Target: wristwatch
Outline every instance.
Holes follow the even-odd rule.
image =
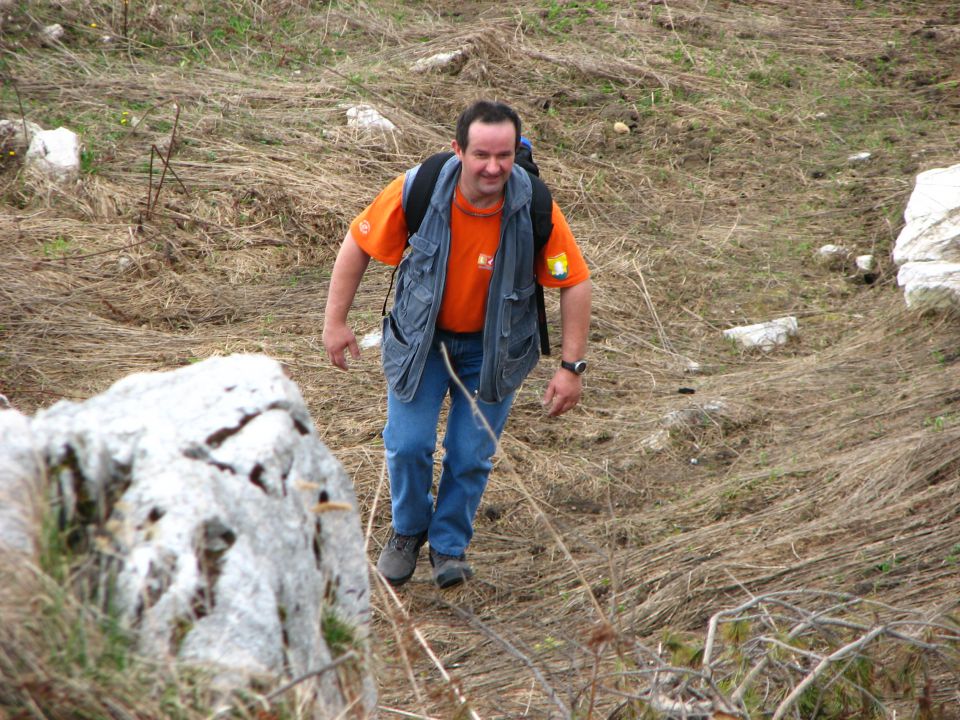
[[[560,366],[565,369],[579,376],[583,374],[587,367],[586,361],[582,359],[571,362],[566,361],[561,359]]]

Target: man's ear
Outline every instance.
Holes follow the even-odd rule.
[[[451,147],[458,158],[462,161],[463,157],[463,153],[457,141],[454,139],[451,143]]]

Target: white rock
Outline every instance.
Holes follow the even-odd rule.
[[[621,121],[618,121],[613,124],[613,128],[616,133],[621,134],[630,134],[630,129],[628,125]]]
[[[666,449],[670,446],[670,435],[669,430],[663,429],[658,429],[645,438],[641,440],[641,447],[648,452],[660,452]]]
[[[733,341],[745,349],[758,348],[765,352],[772,350],[776,346],[785,344],[789,338],[798,334],[798,323],[796,317],[789,316],[767,322],[733,328],[723,331],[724,337]]]
[[[382,341],[382,330],[375,330],[363,336],[359,343],[360,348],[367,349],[375,347],[379,347]]]
[[[33,136],[26,154],[26,164],[32,171],[58,183],[70,182],[78,177],[80,166],[80,149],[77,135],[68,129],[61,127],[54,130],[40,131]]]
[[[667,428],[690,427],[702,427],[718,421],[718,419],[732,417],[733,411],[727,402],[723,399],[715,399],[699,404],[693,404],[687,407],[667,413],[661,420],[661,424]]]
[[[855,261],[856,268],[863,273],[869,273],[874,272],[876,264],[874,256],[870,254],[865,254],[856,256]]]
[[[372,130],[381,131],[385,133],[392,133],[398,130],[396,125],[391,121],[382,115],[373,106],[361,104],[349,107],[346,112],[348,127],[358,128],[364,130]]]
[[[848,260],[851,254],[849,250],[841,246],[833,244],[826,244],[819,248],[817,252],[817,260],[823,265],[833,268],[838,268],[843,266]]]
[[[444,69],[453,66],[459,65],[464,58],[465,60],[465,54],[463,50],[450,51],[452,52],[439,53],[416,61],[411,67],[411,71],[418,73],[424,73],[436,69]]]
[[[869,160],[872,156],[871,152],[867,152],[863,151],[852,155],[847,158],[848,163],[853,164],[858,164],[863,163]]]
[[[240,355],[211,359],[170,372],[133,374],[83,404],[63,401],[37,414],[31,426],[43,449],[66,513],[97,539],[99,549],[115,563],[99,565],[115,577],[117,606],[125,622],[135,630],[140,652],[162,659],[173,653],[182,661],[211,667],[223,686],[260,673],[297,676],[326,665],[333,658],[322,632],[333,615],[351,630],[360,662],[357,670],[339,677],[332,671],[312,678],[303,689],[319,717],[341,716],[355,699],[363,717],[375,707],[375,690],[369,670],[369,584],[363,537],[351,481],[320,440],[299,391],[277,362],[264,356]],[[77,501],[80,496],[94,500],[96,507]]]
[[[900,267],[897,278],[898,285],[903,287],[906,304],[910,309],[925,310],[935,310],[951,308],[960,308],[960,263],[952,262],[931,262],[907,262]]]
[[[893,251],[893,260],[898,266],[906,263],[926,260],[960,261],[960,164],[949,167],[929,170],[917,175],[915,187],[904,212],[905,225],[898,236]]]
[[[17,559],[35,560],[39,547],[43,472],[41,460],[30,428],[29,419],[15,410],[0,410],[0,565]]]
[[[37,133],[42,132],[42,127],[28,120],[25,122],[21,119],[0,119],[0,146],[18,151],[24,151],[29,145],[31,140]]]
[[[39,34],[39,37],[41,44],[48,46],[55,44],[61,40],[65,33],[64,28],[59,24],[53,24],[43,27]]]

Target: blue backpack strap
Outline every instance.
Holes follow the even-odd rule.
[[[402,192],[402,203],[409,237],[416,233],[420,226],[428,208],[434,189],[443,165],[453,156],[453,152],[448,151],[434,154],[423,161],[420,165],[408,172]],[[399,264],[391,272],[388,289],[385,296],[380,316],[387,316],[387,306]]]

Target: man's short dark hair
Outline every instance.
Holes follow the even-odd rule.
[[[513,122],[516,132],[516,141],[519,146],[521,134],[521,120],[516,111],[504,103],[486,100],[479,100],[467,107],[458,118],[456,129],[456,140],[461,150],[466,150],[468,142],[468,131],[471,124],[477,121],[489,124],[495,124],[507,121]]]

